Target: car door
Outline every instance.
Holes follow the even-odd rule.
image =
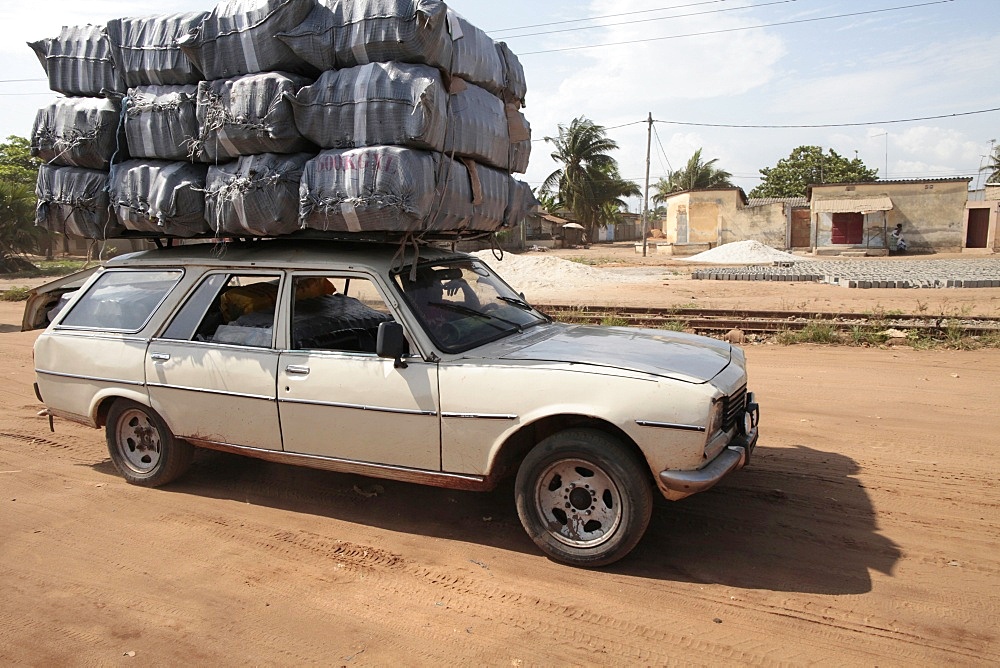
[[[276,400],[276,376],[279,355],[273,344],[277,296],[282,276],[278,273],[254,272],[217,272],[208,274],[194,290],[161,335],[150,342],[146,362],[146,378],[152,407],[162,416],[174,434],[196,443],[280,450],[282,445]]]
[[[286,294],[290,301],[287,348],[281,353],[278,371],[278,403],[285,451],[381,465],[439,471],[441,466],[436,364],[408,356],[405,368],[396,368],[393,360],[379,358],[374,351],[379,323],[395,319],[380,289],[370,277],[359,273],[294,274]],[[329,287],[307,289],[303,286],[318,283]]]

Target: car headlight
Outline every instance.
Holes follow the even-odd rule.
[[[714,401],[710,411],[708,423],[706,429],[707,438],[710,439],[722,428],[724,417],[724,401],[720,399]]]

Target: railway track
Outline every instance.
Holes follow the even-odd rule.
[[[789,331],[799,331],[820,323],[846,333],[855,328],[912,331],[925,336],[974,336],[1000,334],[1000,317],[978,316],[881,313],[850,313],[729,309],[627,307],[583,305],[539,304],[537,308],[558,320],[598,324],[611,322],[628,326],[693,330],[700,333],[716,334],[738,329],[747,334],[772,334]]]

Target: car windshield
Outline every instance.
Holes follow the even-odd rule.
[[[447,353],[459,353],[548,321],[547,317],[530,306],[483,263],[473,259],[465,259],[443,262],[427,262],[418,264],[414,274],[411,267],[407,267],[394,274],[396,284],[438,348]]]

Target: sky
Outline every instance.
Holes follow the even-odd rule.
[[[986,180],[979,171],[1000,131],[1000,0],[618,0],[611,2],[568,0],[452,0],[448,5],[519,55],[529,85],[525,113],[533,129],[533,153],[525,180],[535,188],[557,167],[545,138],[557,135],[559,127],[582,115],[603,127],[620,148],[614,154],[623,176],[644,186],[649,114],[654,120],[651,144],[650,183],[685,164],[695,150],[734,175],[733,182],[748,192],[760,182],[760,168],[773,166],[799,145],[818,145],[852,159],[856,156],[888,179],[972,177],[972,188]],[[102,23],[112,18],[212,9],[211,0],[0,0],[0,137],[30,135],[36,111],[54,100],[38,61],[25,42],[57,35],[63,25]],[[720,127],[716,126],[827,126],[823,127]],[[634,199],[629,208],[639,212],[642,201]]]

